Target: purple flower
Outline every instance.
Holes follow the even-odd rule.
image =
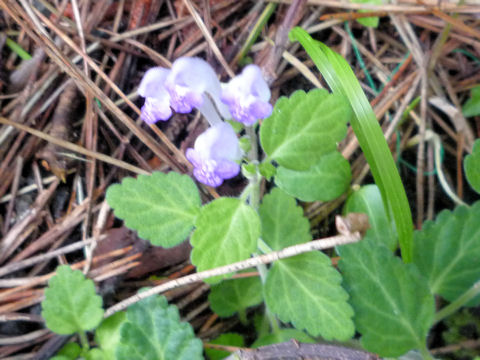
[[[168,69],[160,67],[154,67],[146,72],[139,86],[138,91],[139,95],[146,98],[145,103],[141,110],[141,118],[150,125],[160,120],[165,121],[171,117],[172,113],[170,106],[170,96],[165,86],[165,81],[170,72]]]
[[[248,126],[253,125],[258,119],[262,119],[271,115],[273,108],[269,102],[271,94],[268,86],[262,76],[260,68],[255,65],[249,65],[243,69],[242,73],[231,80],[223,90],[221,100],[228,105],[230,111],[234,119]]]
[[[194,167],[193,174],[198,181],[209,186],[216,187],[222,184],[225,179],[229,179],[235,177],[240,171],[240,165],[235,161],[241,159],[242,155],[238,139],[231,125],[225,122],[221,122],[209,128],[196,139],[193,150],[192,148],[187,149],[186,154],[187,159],[192,163]]]
[[[167,120],[172,114],[170,107],[179,113],[189,113],[196,107],[205,117],[211,125],[221,122],[217,109],[223,117],[229,118],[230,114],[227,107],[220,101],[221,85],[212,67],[205,61],[199,58],[180,57],[172,65],[171,70],[159,67],[150,69],[143,78],[138,91],[140,95],[146,98],[145,104],[142,110],[142,119],[148,123],[153,123],[159,120]]]

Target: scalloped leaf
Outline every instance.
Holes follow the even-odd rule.
[[[291,258],[276,261],[268,272],[264,288],[265,300],[269,310],[276,315],[282,322],[291,322],[296,328],[301,330],[305,329],[308,333],[314,336],[321,336],[328,341],[334,339],[342,341],[352,338],[354,331],[354,327],[352,319],[353,311],[347,301],[348,295],[341,286],[341,275],[331,266],[331,260],[325,254],[318,252],[304,253]]]
[[[261,281],[259,277],[249,277],[247,278],[240,278],[232,280],[225,280],[218,284],[212,286],[208,297],[211,309],[218,315],[221,317],[228,317],[249,307],[258,305],[263,301],[262,286]]]
[[[107,360],[115,360],[115,352],[120,342],[121,338],[120,333],[120,329],[123,324],[126,320],[126,312],[118,312],[103,320],[99,327],[95,330],[95,339],[96,343],[100,346],[101,350],[102,359]]]
[[[281,329],[273,333],[269,334],[262,337],[256,340],[250,347],[255,348],[289,341],[293,339],[299,342],[304,343],[314,343],[317,341],[311,337],[304,332],[300,330],[294,329]]]
[[[262,203],[259,208],[259,212],[262,228],[262,240],[273,250],[280,250],[286,247],[307,242],[311,240],[310,225],[308,221],[303,215],[303,209],[297,205],[295,199],[278,188],[274,188],[271,192],[264,197]]]
[[[477,139],[474,143],[472,153],[468,155],[464,158],[464,169],[467,180],[471,187],[478,193],[480,193],[480,139]]]
[[[234,333],[225,333],[210,341],[209,342],[210,344],[214,344],[230,346],[239,347],[244,347],[245,344],[244,339],[240,334]],[[205,350],[208,359],[213,360],[219,360],[224,359],[230,355],[230,352],[210,348],[206,347]]]
[[[141,238],[148,240],[155,246],[172,247],[177,245],[186,239],[190,233],[200,209],[201,202],[198,190],[194,182],[189,176],[171,172],[167,174],[155,171],[152,175],[140,175],[136,178],[124,178],[121,184],[116,184],[109,187],[106,196],[107,202],[114,210],[116,216],[124,220],[127,227],[136,230]]]
[[[329,201],[338,197],[348,189],[351,179],[351,171],[349,163],[337,150],[321,157],[318,163],[305,171],[298,171],[279,166],[275,178],[275,184],[289,194],[303,201]]]
[[[368,215],[370,228],[367,232],[369,238],[374,240],[376,243],[386,245],[390,250],[394,251],[397,246],[397,234],[393,224],[389,219],[382,200],[380,192],[377,186],[373,184],[362,186],[362,187],[351,194],[347,200],[343,211],[345,215],[352,212],[360,213],[364,213]]]
[[[56,275],[51,278],[45,291],[45,298],[42,302],[42,316],[45,320],[47,327],[52,331],[61,335],[69,335],[77,332],[81,332],[91,330],[97,327],[102,320],[104,312],[102,305],[102,298],[96,294],[94,284],[92,280],[86,279],[82,272],[78,270],[72,270],[68,265],[63,265],[56,268]]]
[[[223,197],[216,199],[203,207],[202,208],[195,224],[196,228],[191,238],[191,243],[193,247],[191,254],[191,261],[196,266],[198,271],[202,271],[229,264],[249,258],[256,249],[257,241],[260,235],[260,220],[256,211],[239,199]],[[219,281],[222,277],[215,277],[207,280],[211,283]]]
[[[325,89],[315,89],[306,93],[301,90],[294,92],[289,98],[281,97],[276,103],[272,115],[263,121],[260,130],[260,138],[263,149],[268,155],[282,166],[294,170],[306,170],[319,162],[322,156],[337,149],[337,143],[345,137],[347,129],[346,125],[351,116],[351,109],[343,96],[328,93]]]
[[[480,229],[479,225],[480,213],[480,202],[476,202],[472,207],[457,207],[453,212],[446,210],[440,212],[434,222],[428,221],[424,223],[422,230],[414,232],[414,262],[428,281],[432,292],[441,296],[449,301],[453,301],[470,288],[474,283],[480,279]],[[480,296],[478,296],[467,305],[480,304]]]
[[[371,240],[362,240],[360,243],[342,246],[341,251],[342,256],[339,265],[344,277],[345,286],[351,297],[351,302],[355,311],[355,322],[357,329],[362,335],[361,342],[363,347],[367,350],[386,357],[397,357],[412,349],[424,348],[428,331],[433,322],[435,309],[433,296],[430,292],[426,280],[420,274],[414,264],[405,264],[385,246],[376,244]]]
[[[127,321],[124,322],[120,330],[121,339],[116,351],[116,360],[148,360],[152,359],[175,360],[188,360],[203,359],[203,346],[201,340],[197,339],[190,324],[180,321],[178,310],[174,305],[169,306],[164,296],[152,296],[141,301],[129,307],[126,315]]]

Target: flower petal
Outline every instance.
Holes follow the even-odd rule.
[[[248,126],[252,125],[258,120],[269,116],[273,112],[273,107],[268,102],[271,95],[269,87],[263,78],[260,68],[255,65],[249,65],[243,69],[241,74],[232,79],[225,87],[222,93],[221,100],[228,105],[230,111],[234,119]]]
[[[139,86],[138,90],[138,94],[145,98],[149,97],[158,98],[162,98],[165,96],[169,96],[167,91],[165,87],[165,82],[170,70],[162,67],[155,67],[148,70],[144,75]]]
[[[198,181],[207,185],[215,187],[221,185],[225,179],[229,179],[237,175],[240,171],[240,165],[234,161],[241,158],[242,154],[237,136],[230,124],[222,122],[211,127],[199,136],[195,142],[194,148],[187,149],[186,154],[187,159],[193,164],[194,168],[193,174]]]
[[[201,108],[205,101],[205,92],[212,98],[223,117],[224,116],[229,117],[228,110],[220,100],[221,86],[216,74],[212,67],[204,60],[199,58],[181,57],[173,63],[171,72],[166,81],[166,87],[169,92],[172,99],[171,104],[175,111],[184,113],[189,112],[194,108]]]

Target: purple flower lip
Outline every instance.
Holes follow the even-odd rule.
[[[236,161],[240,160],[242,156],[242,152],[240,148],[238,139],[231,125],[224,121],[209,128],[196,139],[194,147],[187,149],[186,154],[187,159],[192,163],[194,167],[193,174],[198,181],[209,186],[216,187],[222,184],[224,180],[232,178],[239,174],[240,170],[240,166]]]
[[[273,108],[269,102],[271,95],[270,90],[262,75],[259,67],[255,65],[249,65],[243,69],[241,74],[233,78],[224,88],[222,94],[221,99],[229,108],[230,112],[235,120],[249,126],[253,125],[257,120],[265,118],[271,115]]]

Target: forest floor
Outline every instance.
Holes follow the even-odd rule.
[[[171,249],[153,248],[118,221],[104,199],[107,187],[127,176],[156,171],[192,172],[183,154],[207,125],[198,114],[176,114],[169,122],[148,126],[139,117],[143,99],[135,92],[145,71],[154,66],[168,67],[180,56],[197,56],[207,60],[225,81],[250,61],[261,67],[272,89],[272,102],[295,91],[327,86],[316,68],[299,44],[288,41],[288,30],[298,25],[342,55],[354,70],[382,126],[405,185],[417,229],[443,209],[455,207],[436,179],[433,143],[425,136],[427,128],[440,135],[443,151],[443,173],[459,198],[471,203],[477,196],[467,188],[462,166],[463,157],[471,152],[474,139],[480,137],[480,116],[464,118],[461,108],[471,96],[471,89],[480,84],[480,6],[476,0],[398,0],[389,5],[370,5],[338,0],[247,1],[205,0],[19,0],[0,0],[0,238],[0,358],[33,359],[38,353],[52,354],[60,347],[55,335],[45,328],[39,311],[44,289],[59,263],[86,271],[95,282],[108,308],[147,286],[151,286],[195,272],[189,261],[190,246],[186,243]],[[202,340],[206,341],[240,325],[235,318],[219,319],[207,305],[208,284],[197,283],[165,292],[169,302],[176,304]],[[456,322],[438,324],[432,337],[433,355],[459,359],[480,350],[480,315],[471,310]],[[345,196],[329,203],[303,203],[315,238],[333,234],[333,215],[340,213]],[[339,147],[352,166],[353,185],[373,182],[352,131]],[[245,184],[239,177],[205,194],[205,200],[217,194],[237,196]],[[378,27],[367,27],[359,23],[367,15],[379,18]],[[445,339],[444,332],[458,331],[458,337]]]

